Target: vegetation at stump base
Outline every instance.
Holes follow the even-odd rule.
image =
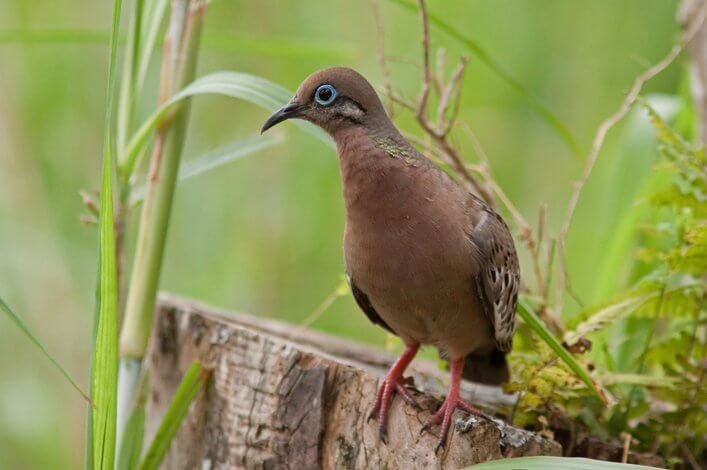
[[[668,465],[685,464],[685,451],[698,460],[706,452],[707,419],[704,412],[707,394],[705,377],[707,373],[707,339],[706,335],[707,303],[704,280],[707,272],[707,160],[704,147],[692,144],[670,127],[645,100],[642,107],[649,116],[657,137],[661,157],[654,169],[665,174],[666,182],[638,202],[650,206],[650,217],[641,223],[638,235],[640,242],[632,269],[633,285],[610,302],[587,310],[582,315],[581,327],[586,331],[587,344],[602,344],[603,350],[585,351],[580,357],[614,393],[619,402],[610,410],[605,410],[602,405],[551,352],[541,341],[532,341],[514,356],[514,379],[505,390],[522,393],[513,415],[515,425],[528,426],[549,432],[550,427],[566,428],[569,417],[575,423],[574,432],[617,439],[625,432],[630,433],[633,441],[631,448],[664,456]],[[581,344],[583,337],[569,333],[574,339],[573,345]]]

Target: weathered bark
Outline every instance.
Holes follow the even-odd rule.
[[[161,296],[151,345],[152,395],[148,412],[148,435],[153,433],[186,368],[197,358],[213,371],[212,380],[193,404],[166,458],[164,467],[172,469],[212,468],[457,468],[488,460],[514,456],[539,455],[560,455],[561,447],[555,442],[505,424],[470,418],[457,421],[456,430],[444,451],[435,454],[436,434],[420,432],[430,413],[439,406],[444,374],[435,366],[423,361],[414,361],[411,371],[417,386],[429,392],[413,392],[424,411],[416,411],[399,399],[394,399],[390,417],[388,445],[379,442],[376,420],[367,421],[378,384],[392,358],[373,349],[311,331],[297,331],[296,327],[279,322],[224,312],[203,305],[169,296]],[[508,407],[514,399],[490,387],[465,384],[465,394],[474,403]]]

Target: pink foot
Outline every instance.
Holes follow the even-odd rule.
[[[435,450],[436,452],[445,446],[451,424],[454,411],[458,408],[476,416],[488,419],[487,415],[459,397],[459,386],[461,378],[461,372],[463,368],[464,358],[451,361],[451,382],[448,394],[440,408],[437,411],[422,428],[422,432],[429,430],[429,428],[435,425],[441,424],[439,440]]]
[[[404,371],[414,357],[419,348],[419,344],[407,346],[403,354],[390,369],[383,382],[378,389],[374,406],[369,415],[368,420],[377,415],[379,422],[379,435],[382,442],[387,443],[387,426],[389,409],[394,393],[400,394],[404,401],[410,405],[419,409],[420,407],[405,386],[412,383],[412,377],[405,378],[403,375]]]

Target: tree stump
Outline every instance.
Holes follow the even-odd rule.
[[[465,415],[458,411],[455,431],[445,449],[436,454],[437,430],[422,434],[421,427],[441,402],[444,374],[432,363],[414,360],[410,370],[419,391],[412,391],[424,411],[416,411],[397,397],[393,401],[388,428],[389,436],[387,445],[379,441],[376,421],[367,419],[379,382],[393,358],[375,349],[280,322],[227,312],[187,300],[163,294],[160,299],[151,342],[150,361],[152,374],[147,433],[152,436],[187,367],[196,359],[214,371],[212,377],[193,404],[162,466],[169,469],[260,468],[459,468],[484,461],[506,457],[561,454],[561,446],[555,442],[505,424],[472,418],[460,419]],[[472,403],[508,407],[515,399],[496,388],[466,383],[462,392]]]

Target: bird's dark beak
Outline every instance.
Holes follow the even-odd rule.
[[[296,117],[302,112],[305,106],[300,104],[294,104],[290,103],[277,111],[270,116],[264,124],[261,129],[261,134],[270,128],[281,122],[291,118]]]

